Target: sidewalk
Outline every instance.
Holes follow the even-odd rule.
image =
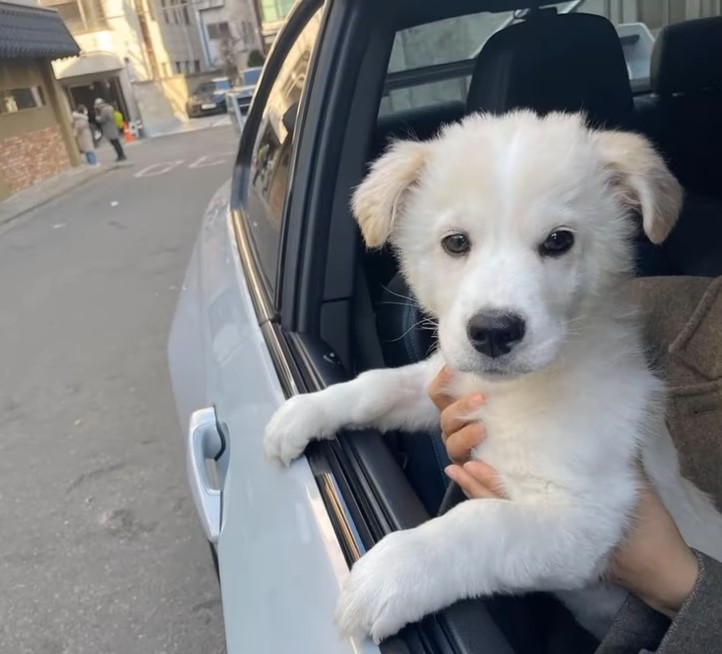
[[[54,177],[36,184],[14,194],[0,203],[0,225],[6,224],[20,217],[26,213],[51,201],[69,191],[107,173],[115,167],[114,165],[102,164],[95,167],[81,165],[67,170]]]
[[[84,164],[69,169],[52,178],[45,180],[16,193],[0,203],[0,226],[10,223],[27,213],[46,204],[70,191],[83,185],[117,168],[132,164],[132,160],[127,164],[119,164],[114,161],[115,154],[111,147],[103,142],[96,152],[98,157],[99,165],[95,167],[88,166]],[[131,151],[144,141],[136,141],[129,143],[123,143],[124,148]]]
[[[109,146],[101,145],[96,152],[101,163],[95,168],[83,164],[65,171],[53,178],[38,183],[19,192],[0,202],[0,226],[4,225],[74,189],[83,185],[125,164],[115,164],[111,158],[116,155]],[[231,125],[231,119],[227,114],[216,116],[210,116],[191,120],[186,123],[180,123],[169,131],[156,132],[149,138],[123,144],[124,148],[132,150],[139,145],[147,143],[155,138],[191,132],[199,130]]]
[[[151,139],[168,136],[192,132],[204,129],[227,126],[231,126],[231,119],[226,113],[221,115],[207,116],[190,119],[184,122],[178,121],[171,126],[167,126],[152,130],[148,130],[147,136]]]

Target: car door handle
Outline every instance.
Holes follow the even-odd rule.
[[[217,543],[220,533],[222,504],[221,491],[213,485],[208,473],[207,463],[209,459],[217,459],[223,451],[223,439],[218,430],[215,412],[214,408],[205,408],[193,412],[189,420],[187,450],[187,473],[193,499],[207,538],[211,543]]]

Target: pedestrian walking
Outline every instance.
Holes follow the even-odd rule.
[[[97,98],[94,103],[94,107],[96,115],[96,119],[100,126],[103,135],[112,145],[117,155],[116,161],[126,161],[126,157],[121,144],[119,140],[120,134],[115,122],[114,110],[111,105],[107,103],[101,98]]]
[[[84,155],[88,164],[92,166],[98,165],[97,160],[91,127],[90,126],[87,108],[82,104],[77,106],[76,110],[72,112],[72,123],[75,139],[80,150]]]

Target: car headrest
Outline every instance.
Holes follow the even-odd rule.
[[[655,42],[651,60],[650,79],[652,90],[659,95],[668,95],[708,90],[712,87],[722,91],[722,17],[712,17],[682,22],[667,26],[660,31]]]
[[[465,104],[460,101],[450,101],[429,106],[419,107],[396,112],[378,119],[371,146],[371,160],[381,155],[391,141],[397,139],[427,140],[435,136],[444,125],[460,120],[465,115]]]
[[[613,25],[604,17],[588,14],[549,14],[543,13],[495,33],[486,43],[478,56],[467,99],[467,111],[483,111],[498,113],[520,108],[531,108],[542,114],[553,111],[575,112],[581,110],[586,112],[592,124],[623,128],[630,123],[634,110],[631,86],[620,40]]]
[[[436,333],[432,323],[420,308],[400,274],[397,274],[382,290],[376,308],[377,331],[384,360],[388,367],[397,367],[421,361],[429,356],[436,344]]]

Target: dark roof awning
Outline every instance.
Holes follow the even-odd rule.
[[[78,55],[80,48],[70,33],[57,11],[40,7],[0,2],[0,58],[40,58],[53,59]]]

